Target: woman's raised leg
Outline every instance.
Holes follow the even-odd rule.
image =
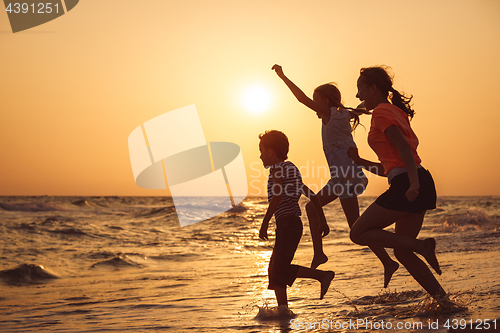
[[[439,297],[443,295],[444,291],[423,261],[418,258],[413,252],[423,255],[427,262],[440,274],[441,272],[435,254],[435,243],[434,239],[418,240],[416,238],[421,228],[423,221],[424,213],[420,214],[402,212],[390,210],[373,203],[361,216],[352,227],[350,235],[353,242],[362,245],[374,246],[394,248],[396,257],[407,269],[410,273],[432,296]],[[396,233],[392,233],[382,229],[396,222]]]
[[[399,268],[399,264],[391,258],[383,247],[373,246],[368,246],[376,255],[383,265],[384,269],[384,288],[387,287],[395,271]],[[348,222],[350,229],[359,217],[359,205],[357,197],[350,197],[352,198],[340,199],[340,201],[343,209]]]

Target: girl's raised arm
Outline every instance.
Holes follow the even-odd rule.
[[[321,104],[315,102],[310,98],[297,86],[289,79],[285,75],[280,65],[275,64],[272,68],[276,73],[284,82],[295,96],[299,102],[303,104],[312,110],[320,114],[325,117],[330,117],[331,108],[326,105]]]

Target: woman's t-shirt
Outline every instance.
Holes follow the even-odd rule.
[[[371,126],[368,136],[368,142],[370,146],[375,152],[384,169],[385,175],[388,175],[389,171],[396,167],[405,167],[405,166],[396,147],[387,137],[384,133],[386,129],[392,125],[396,125],[401,131],[403,135],[410,145],[417,165],[421,164],[421,160],[417,154],[418,138],[410,127],[410,123],[407,114],[399,108],[389,103],[381,103],[372,112]]]

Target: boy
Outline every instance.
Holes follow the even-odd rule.
[[[301,212],[298,203],[301,194],[305,194],[313,204],[320,220],[320,233],[324,236],[329,231],[325,216],[318,198],[308,187],[303,184],[300,172],[294,164],[286,160],[289,148],[289,143],[285,134],[279,131],[273,130],[259,135],[260,142],[259,149],[261,153],[260,157],[265,167],[270,169],[268,184],[268,197],[269,205],[259,233],[259,239],[268,240],[267,230],[271,217],[275,214],[276,226],[276,237],[275,244],[268,268],[269,284],[268,289],[274,290],[277,300],[279,312],[288,310],[286,287],[292,285],[296,277],[317,279],[321,284],[320,300],[325,295],[335,274],[331,271],[324,271],[291,264],[302,234],[302,223],[300,218]]]

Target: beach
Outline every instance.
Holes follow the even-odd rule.
[[[338,201],[323,208],[332,232],[324,240],[324,249],[330,260],[318,268],[335,271],[336,275],[325,298],[319,301],[320,287],[316,281],[298,279],[289,290],[289,307],[297,315],[293,318],[279,318],[273,315],[274,294],[267,289],[267,268],[274,240],[274,221],[269,227],[269,242],[258,239],[258,232],[268,201],[261,197],[248,197],[239,207],[206,221],[180,228],[171,197],[82,197],[18,196],[0,198],[0,232],[2,239],[0,250],[0,332],[146,332],[157,331],[180,332],[333,332],[354,331],[449,332],[473,324],[500,328],[500,268],[497,262],[500,255],[500,197],[438,197],[438,208],[427,213],[419,238],[435,237],[437,244],[436,250],[443,274],[437,278],[458,307],[450,310],[439,308],[402,266],[394,275],[388,289],[383,289],[383,267],[371,251],[350,241],[347,224]],[[306,200],[300,200],[304,233],[293,263],[309,266],[312,256],[312,245],[305,209]],[[364,210],[376,198],[361,196],[360,211]]]

